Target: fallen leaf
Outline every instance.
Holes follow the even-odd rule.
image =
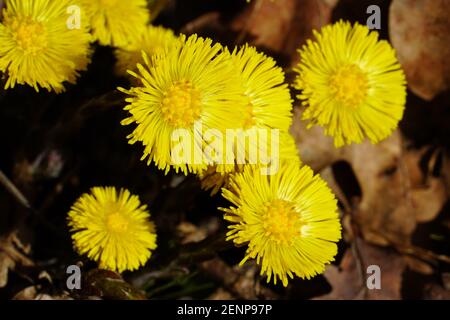
[[[33,300],[36,298],[38,290],[36,286],[29,286],[22,290],[17,293],[12,299],[13,300]]]
[[[406,265],[403,257],[392,250],[386,248],[382,248],[363,242],[359,242],[359,248],[364,264],[363,269],[364,282],[358,271],[358,261],[354,256],[351,249],[347,249],[339,267],[331,265],[325,271],[324,275],[332,287],[332,291],[325,295],[315,298],[319,300],[340,299],[366,299],[370,300],[389,299],[401,299],[401,291],[402,275]],[[366,268],[371,265],[376,265],[380,267],[381,275],[380,281],[381,285],[381,289],[367,289],[365,280],[371,275],[366,274]]]
[[[450,55],[450,18],[450,7],[447,0],[394,0],[391,4],[389,15],[389,31],[391,41],[397,52],[399,60],[405,71],[409,88],[417,95],[426,100],[430,100],[438,94],[450,88],[450,65],[447,60]]]
[[[434,272],[433,268],[427,263],[413,257],[409,256],[405,256],[404,258],[409,268],[414,271],[425,275],[432,275]]]
[[[8,281],[8,274],[9,270],[13,270],[15,266],[15,260],[11,259],[9,255],[3,252],[0,252],[0,288],[1,288],[5,287]]]
[[[180,239],[180,243],[183,244],[194,242],[198,242],[205,239],[207,236],[206,231],[189,222],[184,221],[179,224],[176,229],[177,229],[177,234]]]
[[[220,287],[210,295],[207,299],[208,300],[235,300],[234,296],[229,292],[223,288]]]
[[[28,246],[23,245],[17,236],[15,232],[13,232],[5,237],[0,238],[0,288],[5,287],[8,281],[8,274],[10,270],[14,270],[17,265],[28,266],[32,266],[35,264],[25,254],[29,253],[30,250]]]
[[[231,29],[236,32],[243,32],[248,34],[245,40],[256,46],[265,48],[270,51],[287,57],[291,65],[298,60],[297,49],[311,37],[313,29],[319,29],[330,21],[332,9],[338,1],[334,0],[279,0],[275,1],[265,0],[257,0],[232,22]]]
[[[180,239],[180,243],[183,244],[200,242],[216,232],[220,227],[220,221],[217,217],[213,217],[208,219],[200,224],[199,225],[195,225],[189,222],[185,221],[181,222],[177,227],[177,235]]]
[[[424,293],[424,299],[429,300],[427,299],[434,300],[450,300],[450,290],[444,288],[439,285],[435,284],[428,284],[425,286]]]
[[[442,274],[442,281],[444,285],[444,287],[445,289],[450,290],[450,273],[447,272]]]
[[[359,227],[365,239],[379,245],[388,245],[388,241],[376,235],[381,233],[396,243],[410,244],[410,238],[418,223],[430,221],[438,215],[447,200],[447,195],[443,176],[435,176],[429,171],[424,172],[421,167],[427,149],[423,148],[418,150],[405,147],[404,139],[398,130],[385,140],[375,145],[367,141],[360,144],[354,144],[339,148],[334,148],[332,138],[324,135],[323,129],[317,125],[306,130],[306,122],[301,119],[301,110],[296,108],[291,132],[295,139],[302,161],[316,171],[321,173],[336,195],[346,206],[353,211],[352,217]],[[329,169],[333,165],[339,161],[348,163],[358,185],[353,187],[361,191],[361,196],[356,199],[347,198],[344,190],[351,181],[347,179],[339,184],[335,180]]]
[[[442,210],[443,206],[447,200],[447,194],[442,180],[438,178],[432,178],[426,187],[422,188],[413,189],[411,192],[412,204],[415,210],[414,210],[417,222],[422,223],[432,221],[438,214]]]
[[[333,139],[329,136],[326,136],[322,127],[318,126],[313,126],[307,130],[307,121],[301,119],[302,109],[300,108],[294,108],[293,123],[290,129],[290,133],[294,138],[299,151],[300,159],[311,167],[316,172],[320,171],[334,162],[342,158],[345,151],[344,147],[339,149],[334,147]]]
[[[17,293],[12,299],[13,300],[72,300],[74,299],[70,297],[67,292],[62,293],[64,294],[58,295],[52,295],[45,293],[40,292],[41,290],[40,286],[29,286],[22,290]]]

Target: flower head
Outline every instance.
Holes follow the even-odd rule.
[[[271,57],[257,51],[255,48],[244,45],[238,50],[236,47],[231,55],[231,59],[236,70],[236,72],[240,77],[246,101],[243,125],[244,135],[255,135],[257,138],[258,163],[265,162],[264,156],[274,153],[272,149],[272,130],[279,131],[279,143],[276,147],[280,148],[280,144],[283,142],[283,137],[287,143],[289,136],[287,133],[292,122],[292,102],[288,86],[284,82],[284,72]],[[237,145],[245,140],[241,140],[236,143],[236,148],[245,149],[245,162],[250,162],[253,141],[249,141],[248,146]],[[223,172],[223,167],[218,166],[216,171]],[[260,132],[265,132],[262,137]]]
[[[170,49],[178,42],[178,37],[174,34],[172,30],[159,26],[153,26],[149,25],[139,37],[134,39],[129,43],[116,49],[115,54],[117,58],[117,62],[116,69],[118,74],[124,75],[128,75],[127,70],[137,71],[137,63],[143,64],[142,51],[143,51],[150,57],[157,54],[161,54]]]
[[[48,0],[8,0],[3,11],[3,20],[0,24],[0,69],[7,77],[5,88],[14,88],[16,84],[27,84],[39,92],[39,87],[44,88],[50,91],[60,92],[64,90],[64,81],[75,83],[80,71],[85,70],[90,60],[90,50],[89,46],[90,38],[87,24],[81,23],[79,29],[68,27],[69,16],[66,9],[75,3],[71,0],[52,1]]]
[[[396,58],[394,49],[384,40],[378,40],[378,32],[369,30],[366,26],[356,24],[352,27],[350,23],[341,21],[335,24],[324,27],[320,33],[314,31],[315,41],[309,40],[300,51],[301,61],[296,69],[298,76],[296,83],[296,88],[302,91],[299,97],[307,107],[303,114],[303,118],[310,120],[310,126],[317,124],[325,128],[325,133],[334,137],[335,145],[340,146],[354,142],[359,143],[366,137],[373,143],[377,143],[390,135],[397,126],[403,114],[406,97],[405,76]]]
[[[150,215],[147,210],[145,205],[141,205],[138,196],[132,195],[127,189],[122,189],[118,192],[114,187],[94,187],[89,194],[83,194],[74,204],[68,214],[68,224],[73,233],[72,237],[76,250],[81,254],[86,254],[89,258],[99,262],[100,268],[121,272],[125,270],[134,270],[145,264],[150,257],[152,252],[156,247],[156,237],[154,224],[149,219]]]
[[[275,61],[271,57],[259,52],[253,47],[245,45],[238,49],[236,47],[231,56],[232,61],[241,79],[245,96],[247,100],[245,117],[243,127],[245,129],[249,129],[253,127],[261,128],[278,129],[282,131],[287,132],[292,122],[292,101],[288,86],[284,82],[285,78],[283,70],[277,66]]]
[[[257,263],[261,265],[261,274],[266,273],[268,283],[272,278],[275,284],[279,278],[285,287],[288,282],[288,277],[296,276],[308,279],[323,272],[326,264],[334,260],[337,250],[336,242],[341,238],[341,228],[337,211],[337,201],[325,182],[318,176],[314,176],[312,170],[306,166],[301,167],[297,164],[284,162],[277,173],[273,175],[261,175],[258,167],[247,165],[242,172],[233,175],[227,188],[222,189],[223,196],[232,203],[234,207],[222,209],[225,213],[225,219],[231,223],[228,239],[233,240],[236,245],[248,245],[246,255],[241,264],[250,259],[256,259]]]
[[[157,55],[150,58],[144,53],[145,66],[138,64],[139,74],[131,72],[142,83],[140,87],[134,87],[129,90],[118,89],[131,96],[125,100],[129,103],[125,108],[131,115],[122,124],[136,124],[134,131],[129,135],[130,143],[141,142],[145,147],[142,159],[148,158],[148,163],[153,162],[161,169],[167,172],[172,168],[178,171],[195,173],[206,168],[207,162],[195,157],[202,155],[206,142],[202,132],[210,129],[214,129],[221,134],[228,128],[234,128],[242,123],[243,98],[239,79],[235,73],[227,53],[222,51],[222,47],[218,44],[213,45],[211,39],[204,39],[194,35],[186,39],[183,35],[174,48],[163,55]],[[174,161],[172,151],[177,154],[174,150],[181,150],[186,153],[183,161]],[[179,139],[173,139],[173,133],[180,134]]]
[[[148,9],[146,0],[130,0],[126,1],[120,0],[78,0],[82,7],[86,11],[89,18],[94,38],[102,45],[121,46],[126,45],[138,37],[143,33],[150,18],[150,14]]]
[[[246,163],[258,164],[270,161],[270,157],[299,161],[298,155],[294,140],[288,131],[292,121],[292,102],[287,84],[284,83],[285,78],[283,70],[277,66],[274,60],[250,46],[245,45],[240,48],[235,48],[231,55],[231,60],[242,84],[242,90],[245,97],[245,106],[241,137],[233,141],[236,164],[229,165],[229,161],[223,161],[223,163],[208,167],[206,171],[198,173],[202,187],[207,190],[211,189],[213,195],[223,186],[227,184],[229,173],[241,172]],[[273,139],[272,130],[278,130],[278,141]],[[239,159],[239,150],[244,150],[243,159]]]

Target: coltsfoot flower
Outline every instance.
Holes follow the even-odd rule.
[[[170,49],[177,43],[178,38],[172,30],[159,26],[155,26],[149,25],[141,35],[133,40],[129,43],[116,49],[115,51],[115,55],[117,59],[116,71],[119,75],[128,76],[127,70],[137,71],[137,63],[143,64],[142,51],[143,51],[150,57],[157,54],[161,54]]]
[[[246,101],[242,126],[242,137],[249,137],[253,135],[254,139],[248,138],[236,139],[235,153],[239,150],[245,150],[244,160],[236,158],[236,165],[220,165],[211,166],[204,172],[199,172],[202,188],[207,190],[212,188],[212,195],[227,183],[229,172],[240,172],[246,163],[267,163],[273,155],[278,161],[282,159],[299,162],[298,152],[292,137],[288,132],[292,122],[292,101],[288,86],[284,83],[285,77],[283,70],[277,66],[275,60],[258,51],[253,47],[245,45],[240,48],[235,48],[231,55],[231,60],[237,73],[241,80],[243,93]],[[278,130],[279,139],[277,145],[273,144],[270,130]],[[257,130],[264,130],[268,139],[262,140]],[[276,146],[277,150],[272,150],[272,146]]]
[[[227,238],[239,246],[247,245],[247,250],[241,265],[249,259],[255,259],[261,267],[261,274],[267,274],[267,282],[272,281],[276,284],[279,278],[285,287],[289,278],[296,276],[308,279],[324,271],[325,265],[333,261],[337,251],[336,243],[341,237],[341,227],[337,211],[337,202],[333,194],[324,181],[307,166],[300,166],[296,163],[288,163],[284,162],[277,173],[273,175],[261,175],[260,170],[257,166],[246,165],[243,172],[231,176],[229,186],[222,189],[222,195],[235,206],[228,208],[221,208],[225,213],[225,219],[231,223]]]
[[[144,65],[138,64],[138,73],[129,72],[138,79],[142,85],[138,87],[133,87],[129,90],[118,88],[129,96],[126,100],[128,104],[124,109],[130,112],[130,117],[122,121],[123,125],[135,124],[135,129],[128,137],[130,143],[141,142],[144,147],[142,160],[147,159],[148,164],[154,162],[157,167],[168,172],[171,168],[185,174],[189,172],[196,173],[207,168],[207,162],[202,159],[196,160],[197,155],[203,155],[204,147],[207,142],[202,132],[211,129],[217,132],[216,138],[221,139],[226,129],[235,128],[242,124],[244,103],[240,80],[233,67],[227,52],[223,52],[221,44],[213,44],[211,40],[192,35],[188,39],[181,35],[179,43],[164,55],[157,55],[150,58],[144,52],[143,56],[145,61]],[[184,160],[177,163],[173,161],[172,152],[177,148],[190,155]],[[193,139],[173,140],[173,132],[182,133]],[[223,139],[218,141],[223,144]],[[199,124],[201,128],[195,125]]]
[[[253,129],[255,133],[261,129],[266,130],[268,138],[264,142],[258,134],[257,152],[258,162],[264,161],[261,156],[269,155],[273,154],[271,130],[275,129],[279,130],[280,144],[282,140],[281,136],[287,133],[292,122],[292,101],[289,90],[288,85],[284,83],[285,78],[283,70],[277,66],[275,60],[258,51],[253,47],[244,44],[240,49],[236,48],[231,55],[231,60],[241,80],[243,91],[246,101],[244,115],[244,122],[241,124],[245,134],[251,134]],[[251,145],[246,146],[242,145],[243,140],[241,138],[236,148],[246,149],[245,159],[247,163],[250,158],[250,153],[252,149]],[[217,172],[229,171],[224,170],[222,166],[217,166]]]
[[[376,143],[388,137],[397,126],[403,115],[406,98],[405,76],[397,60],[395,51],[386,40],[378,40],[378,32],[369,30],[366,26],[355,23],[353,27],[349,22],[340,21],[332,25],[325,26],[320,32],[314,32],[315,41],[310,40],[299,50],[301,61],[295,70],[298,74],[295,87],[302,91],[298,98],[303,100],[302,104],[307,106],[303,114],[303,119],[310,120],[309,126],[318,125],[325,128],[325,133],[334,137],[334,142],[337,147],[354,142],[359,144],[367,137],[372,143]]]
[[[80,29],[67,27],[69,16],[66,10],[76,1],[68,0],[53,1],[49,0],[8,0],[3,11],[3,19],[0,23],[0,70],[6,77],[5,89],[14,88],[16,84],[32,86],[37,92],[41,88],[59,93],[64,90],[64,82],[75,83],[80,71],[85,70],[90,60],[90,35],[88,31],[88,24],[81,21]]]
[[[150,18],[150,14],[148,9],[146,0],[78,0],[82,8],[90,20],[93,36],[101,45],[122,46],[126,45],[131,41],[139,37],[144,32]]]
[[[150,216],[146,206],[141,204],[139,198],[125,189],[118,191],[113,187],[93,187],[90,192],[81,196],[74,204],[68,214],[68,224],[70,228],[75,249],[81,254],[85,254],[91,259],[99,262],[99,267],[105,269],[121,272],[127,270],[134,270],[145,264],[156,247],[156,236],[154,223],[149,220]]]
[[[244,93],[247,99],[246,110],[246,116],[243,125],[243,129],[251,129],[252,127],[273,129],[273,127],[287,133],[292,122],[292,101],[288,86],[284,81],[285,77],[283,70],[277,65],[274,59],[256,50],[256,48],[245,45],[240,48],[235,48],[231,55],[231,58],[237,72],[241,78]]]

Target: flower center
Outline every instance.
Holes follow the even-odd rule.
[[[345,65],[337,69],[337,71],[329,78],[329,84],[332,94],[338,101],[347,106],[357,108],[363,101],[366,98],[368,90],[368,80],[366,74],[362,71],[360,67],[354,64]]]
[[[293,204],[287,201],[279,199],[275,199],[265,205],[265,212],[263,216],[263,227],[267,236],[272,240],[278,243],[289,244],[297,237],[300,235],[300,230],[303,223],[302,223],[300,215],[295,209]]]
[[[199,91],[191,85],[190,81],[182,80],[180,81],[176,81],[164,94],[161,105],[162,113],[166,121],[174,127],[187,127],[192,125],[200,116],[202,110],[201,105],[201,99]]]
[[[45,26],[41,22],[35,21],[30,17],[14,17],[11,22],[11,28],[13,37],[19,47],[27,53],[33,54],[33,55],[47,47],[47,34]]]
[[[116,212],[113,213],[108,215],[106,221],[107,228],[112,232],[121,233],[126,231],[128,227],[128,221],[120,214]]]

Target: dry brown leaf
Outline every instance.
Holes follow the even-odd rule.
[[[331,265],[326,268],[324,275],[332,287],[332,291],[325,295],[314,298],[314,300],[354,299],[362,298],[363,294],[363,289],[362,284],[352,257],[350,251],[347,251],[341,263],[341,268]]]
[[[290,133],[295,139],[301,160],[308,165],[315,171],[320,171],[334,162],[341,158],[345,151],[343,148],[338,149],[334,147],[333,139],[329,136],[326,136],[323,129],[319,126],[314,126],[308,129],[307,128],[307,121],[301,119],[302,112],[300,108],[294,108],[293,123],[290,129]]]
[[[8,274],[9,270],[13,270],[15,266],[15,261],[7,254],[3,252],[0,252],[0,288],[1,288],[5,287],[8,281]]]
[[[36,300],[72,300],[74,299],[67,295],[56,295],[42,294],[38,294],[35,299]]]
[[[411,192],[411,199],[415,214],[416,220],[417,222],[422,223],[432,221],[438,214],[442,210],[443,206],[447,200],[446,190],[443,183],[442,179],[432,178],[426,187],[422,188],[413,189]]]
[[[329,265],[324,274],[326,278],[332,287],[332,291],[328,294],[315,298],[320,300],[337,299],[368,299],[372,300],[385,299],[401,299],[401,290],[402,274],[405,268],[406,264],[402,256],[388,249],[377,247],[360,241],[360,251],[365,264],[364,269],[364,280],[367,279],[366,268],[370,265],[376,265],[380,267],[381,273],[381,289],[374,289],[365,291],[366,285],[358,271],[358,262],[355,258],[350,248],[346,251],[339,267]]]
[[[361,185],[363,196],[358,212],[358,222],[366,232],[366,239],[376,240],[367,236],[372,229],[400,243],[409,243],[411,234],[415,230],[417,223],[430,221],[436,217],[446,202],[445,188],[441,178],[429,177],[423,173],[418,179],[420,156],[424,153],[413,150],[402,150],[402,139],[398,130],[391,137],[376,145],[366,143],[354,146],[351,151],[352,157],[346,156],[346,160],[350,162]],[[427,185],[422,183],[428,181]]]
[[[210,295],[207,299],[208,300],[235,300],[235,298],[230,292],[226,290],[221,287],[220,287]]]
[[[425,99],[430,100],[438,94],[450,88],[450,65],[447,60],[450,55],[450,18],[450,7],[447,0],[394,0],[391,5],[389,15],[389,29],[391,42],[396,49],[399,60],[405,71],[410,89],[419,96]]]
[[[22,290],[17,293],[12,299],[13,300],[33,300],[35,299],[37,295],[38,289],[36,286],[29,286]]]
[[[442,274],[442,281],[445,289],[450,290],[450,273],[447,272]]]
[[[450,273],[443,273],[442,276],[442,280],[443,286],[439,285],[435,283],[429,283],[429,284],[425,286],[425,290],[424,299],[441,300],[450,300]]]
[[[180,239],[180,243],[183,244],[195,242],[198,242],[205,239],[207,235],[204,229],[199,228],[195,225],[189,222],[185,221],[179,224],[176,229],[177,229],[177,235]]]
[[[29,247],[22,244],[18,238],[15,231],[7,236],[0,238],[0,288],[5,287],[7,283],[8,279],[8,274],[9,270],[14,270],[17,264],[24,266],[33,266],[34,264],[25,254],[29,253]]]
[[[213,217],[205,221],[204,221],[198,226],[186,221],[184,221],[177,225],[177,235],[180,239],[180,243],[183,244],[200,242],[216,232],[220,227],[220,221],[217,217]]]
[[[436,284],[427,284],[424,291],[424,299],[437,300],[450,300],[450,290],[444,288]]]
[[[369,230],[376,230],[383,234],[389,234],[400,242],[404,241],[408,242],[410,234],[415,230],[416,223],[414,213],[409,209],[410,203],[407,198],[406,185],[407,187],[407,178],[404,173],[399,167],[400,165],[399,160],[401,156],[401,139],[399,133],[395,132],[392,136],[376,145],[371,144],[367,141],[361,144],[347,147],[346,153],[343,159],[349,162],[361,187],[362,197],[355,213],[355,219],[367,240]],[[404,209],[405,206],[409,208]]]
[[[432,267],[427,263],[413,257],[409,256],[404,256],[404,258],[409,268],[414,271],[425,275],[430,275],[434,273],[434,271]]]
[[[251,44],[256,46],[263,47],[278,54],[282,54],[293,58],[291,62],[295,62],[298,59],[296,51],[306,40],[311,37],[313,29],[318,29],[330,21],[332,9],[338,1],[336,0],[279,0],[275,1],[265,0],[257,0],[251,5],[239,16],[235,20],[231,25],[231,30],[239,32],[246,31]]]
[[[416,225],[414,212],[401,209],[398,209],[400,204],[406,204],[405,187],[407,183],[406,178],[399,169],[399,161],[402,152],[400,135],[397,131],[389,138],[376,145],[366,142],[356,145],[352,145],[337,149],[334,146],[331,138],[324,135],[323,129],[317,126],[306,130],[305,121],[300,120],[301,112],[297,110],[294,117],[294,123],[291,130],[296,140],[302,161],[317,171],[325,168],[340,160],[347,161],[352,168],[361,188],[362,194],[355,218],[360,226],[366,239],[370,234],[366,231],[372,229],[391,234],[397,239],[404,241],[408,240]],[[334,188],[335,193],[339,196],[343,192]],[[355,199],[344,199],[346,203],[350,203]],[[377,243],[382,244],[378,239],[372,239]]]
[[[380,245],[388,245],[387,241],[373,233],[383,234],[396,243],[408,244],[417,224],[434,219],[441,210],[447,199],[446,190],[443,177],[434,177],[428,172],[422,172],[420,162],[425,153],[426,149],[416,150],[412,149],[404,150],[402,137],[399,131],[394,132],[390,137],[375,145],[367,141],[360,144],[349,145],[338,149],[334,147],[332,138],[324,135],[323,129],[318,125],[306,130],[306,122],[301,119],[301,111],[297,108],[294,115],[294,123],[290,130],[296,141],[302,161],[323,174],[323,178],[328,181],[335,194],[348,208],[353,207],[354,201],[358,201],[353,213],[353,219],[359,225],[365,239]],[[346,161],[351,166],[362,193],[361,199],[345,199],[341,188],[330,173],[329,167],[338,161]]]
[[[12,299],[13,300],[74,300],[65,292],[60,295],[52,295],[45,293],[40,292],[41,290],[40,286],[30,286],[26,288],[17,293]]]

